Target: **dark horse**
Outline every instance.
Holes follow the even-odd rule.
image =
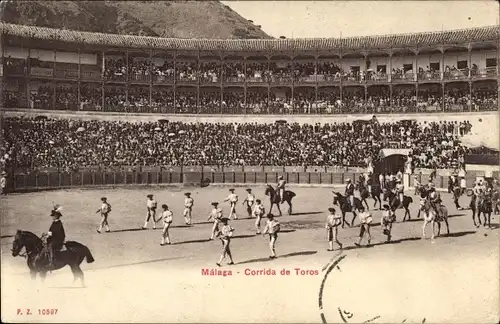
[[[371,194],[371,196],[374,200],[374,208],[376,208],[377,201],[379,204],[379,209],[382,207],[381,202],[381,197],[380,197],[382,192],[380,186],[376,185],[372,185],[371,188],[371,192],[369,192],[367,188],[363,183],[359,182],[358,182],[356,186],[356,190],[358,190],[360,194],[362,204],[364,202],[367,208],[369,211],[369,207],[366,200]]]
[[[482,199],[477,197],[474,195],[471,200],[470,205],[472,212],[472,217],[474,225],[479,228],[482,224],[480,216],[482,212],[484,219],[484,227],[491,227],[491,215],[493,211],[493,205],[491,197],[489,195],[485,195]],[[476,212],[477,214],[478,224],[476,224],[475,218]]]
[[[36,274],[39,273],[43,282],[48,271],[60,269],[67,265],[69,265],[74,276],[74,282],[79,278],[81,281],[82,286],[84,286],[84,276],[80,266],[85,257],[88,263],[93,263],[94,259],[90,251],[86,246],[74,241],[69,241],[65,243],[66,250],[57,252],[54,256],[54,268],[49,270],[49,260],[44,248],[43,241],[36,235],[28,231],[17,230],[13,243],[12,254],[13,257],[19,256],[22,249],[24,246],[27,257],[27,264],[30,270],[31,279],[36,279]]]
[[[390,208],[393,212],[395,212],[401,204],[399,197],[399,195],[397,195],[391,190],[386,189],[385,191],[384,189],[384,201],[388,199],[389,204]],[[403,219],[403,223],[406,219],[406,216],[408,216],[408,220],[411,220],[411,216],[409,208],[410,203],[413,203],[413,199],[411,197],[404,195],[402,205],[405,210],[405,213]]]
[[[362,203],[360,199],[356,197],[354,197],[354,207],[353,209],[350,205],[349,198],[344,196],[340,193],[338,192],[332,191],[334,194],[333,204],[335,205],[339,205],[340,208],[342,213],[342,226],[343,228],[345,223],[346,224],[350,227],[354,226],[354,221],[356,217],[356,213],[355,210],[359,210],[362,206],[363,207]],[[350,225],[347,221],[346,223],[345,217],[347,212],[352,212],[353,214],[353,218],[351,223]]]
[[[276,205],[278,209],[279,213],[279,216],[283,216],[280,207],[280,199],[279,195],[276,191],[271,185],[267,184],[266,186],[265,195],[270,197],[270,208],[269,213],[271,213],[274,205]],[[283,196],[284,194],[283,200],[289,205],[288,214],[289,215],[293,214],[292,213],[292,199],[297,195],[293,192],[288,190],[285,190]]]

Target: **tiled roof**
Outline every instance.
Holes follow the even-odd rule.
[[[52,40],[56,39],[61,41],[118,47],[139,48],[153,48],[167,50],[203,50],[212,51],[216,50],[231,51],[290,51],[295,50],[304,51],[344,49],[355,50],[381,48],[395,48],[412,47],[424,45],[457,44],[466,44],[470,42],[490,41],[498,39],[500,30],[499,26],[490,26],[466,29],[434,32],[424,32],[420,33],[338,38],[283,39],[247,39],[243,40],[209,39],[190,39],[168,38],[110,34],[65,30],[41,27],[0,23],[0,31],[5,34],[44,40]]]

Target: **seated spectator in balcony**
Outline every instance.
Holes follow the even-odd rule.
[[[243,113],[244,111],[244,100],[245,102],[244,93],[242,92],[225,92],[222,104],[223,112],[230,113]]]
[[[365,107],[366,103],[364,99],[364,93],[360,92],[347,92],[343,94],[342,103],[342,109],[344,113],[356,113],[365,112]]]
[[[176,99],[175,103],[176,105],[175,112],[178,113],[198,113],[197,94],[198,93],[192,92],[182,92],[176,94]]]
[[[131,81],[149,81],[149,77],[151,73],[151,62],[147,59],[141,59],[137,58],[129,57],[129,64],[128,69],[131,79]]]
[[[11,74],[18,75],[25,75],[26,73],[27,63],[25,59],[21,59],[13,58],[9,56],[9,57],[5,58],[4,68],[5,70],[5,74],[7,75]]]
[[[293,77],[296,82],[316,82],[316,77],[315,79],[316,72],[316,68],[315,63],[312,62],[304,63],[295,62],[293,66]]]
[[[249,91],[247,94],[246,109],[246,113],[251,114],[256,114],[267,113],[268,107],[268,95],[266,91],[266,93],[254,92]]]
[[[392,102],[392,112],[400,112],[404,113],[409,112],[415,112],[417,104],[417,98],[415,95],[415,91],[411,90],[401,90],[397,91],[393,91]]]
[[[498,93],[496,89],[479,89],[474,91],[471,99],[471,106],[474,111],[479,111],[498,110]]]
[[[102,91],[100,88],[88,87],[82,86],[80,90],[80,100],[81,100],[79,108],[81,110],[94,111],[98,111],[102,110]]]
[[[200,95],[200,113],[208,114],[215,113],[221,113],[221,93],[219,92],[201,92]]]
[[[157,82],[161,83],[168,80],[169,81],[173,81],[174,79],[174,65],[172,61],[165,61],[161,66],[153,65],[153,74],[155,77],[155,82]]]
[[[78,88],[73,87],[60,86],[56,88],[56,109],[61,110],[77,110],[78,106]]]
[[[176,69],[177,79],[180,81],[191,82],[198,82],[200,72],[198,69],[198,63],[196,62],[177,62]]]
[[[17,94],[13,91],[5,90],[3,90],[3,103],[4,107],[9,108],[16,108],[21,107],[23,106],[19,106],[18,102],[18,98],[19,94]]]
[[[124,81],[126,80],[127,72],[126,60],[124,59],[120,59],[109,58],[105,59],[105,66],[104,75],[105,79],[109,80]]]
[[[105,111],[122,112],[130,112],[131,110],[127,101],[126,94],[125,90],[120,88],[109,88],[105,90],[104,109]]]
[[[53,106],[53,90],[52,86],[39,86],[38,89],[30,94],[30,107],[34,109],[45,109],[50,110]]]
[[[266,62],[247,62],[246,73],[245,73],[247,81],[250,82],[270,82],[270,73],[269,68],[267,60]]]
[[[128,100],[129,108],[129,112],[143,113],[150,112],[149,91],[150,90],[145,89],[141,89],[143,90],[131,91],[129,89]]]
[[[344,76],[344,71],[336,64],[332,62],[318,62],[317,69],[317,73],[321,76],[318,81],[340,81],[340,80],[343,74]]]
[[[375,72],[373,71],[367,71],[366,75],[368,80],[379,82],[377,81],[388,81],[388,78],[386,73],[381,70],[379,70]]]
[[[157,90],[152,92],[152,101],[151,106],[152,112],[159,113],[157,112],[165,113],[169,112],[171,113],[175,112],[174,103],[174,93],[171,91],[163,91]]]
[[[269,65],[269,74],[270,82],[282,83],[287,82],[292,82],[293,76],[293,68],[291,62],[271,62]]]
[[[220,67],[218,62],[200,62],[200,81],[203,83],[220,83]]]
[[[463,89],[448,89],[447,93],[445,93],[444,101],[445,107],[444,106],[445,111],[468,111],[471,103],[471,99],[468,91],[464,91]]]
[[[223,69],[224,80],[227,82],[236,82],[241,83],[245,82],[245,79],[244,64],[236,62],[224,62]]]

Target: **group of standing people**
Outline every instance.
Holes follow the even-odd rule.
[[[235,189],[230,188],[230,194],[223,200],[229,202],[230,211],[228,217],[224,216],[218,202],[211,202],[212,209],[207,220],[213,222],[210,239],[220,238],[222,245],[222,254],[216,265],[220,266],[225,258],[229,258],[229,265],[234,264],[230,248],[231,239],[235,230],[229,223],[230,219],[237,220],[236,207],[239,198],[235,193]],[[261,234],[269,236],[270,259],[276,258],[275,246],[280,230],[280,224],[271,213],[267,214],[267,223],[262,233],[261,228],[262,219],[266,214],[266,210],[260,199],[256,199],[251,188],[246,188],[247,195],[242,204],[246,207],[248,218],[255,218],[256,235]],[[174,215],[167,204],[161,204],[162,210],[159,219],[156,218],[157,202],[152,194],[148,194],[146,204],[147,213],[142,229],[147,229],[150,219],[155,230],[157,222],[164,221],[160,246],[172,244],[170,238],[169,231]],[[54,267],[54,253],[62,248],[65,238],[64,229],[60,220],[62,215],[60,206],[55,205],[51,213],[53,222],[47,236],[47,243],[46,247],[49,258],[49,269]],[[354,245],[361,246],[362,240],[366,237],[369,246],[372,238],[370,229],[373,221],[372,215],[362,205],[355,207],[353,200],[355,188],[351,180],[348,178],[345,192],[350,201],[352,210],[357,212],[361,222],[358,242]],[[342,217],[334,208],[330,206],[325,226],[329,246],[328,251],[333,251],[335,242],[341,250],[344,246],[338,239],[338,230],[342,222]],[[479,206],[485,199],[490,199],[494,193],[499,194],[500,182],[496,179],[490,183],[477,181],[472,191],[471,205]],[[402,174],[400,170],[396,175],[382,174],[379,177],[380,186],[387,190],[393,190],[401,202],[404,189],[401,183],[402,179]],[[422,198],[428,199],[439,217],[439,206],[441,199],[431,178],[428,185],[421,185],[415,180],[416,190],[421,194]],[[381,222],[382,233],[387,236],[387,241],[391,241],[392,224],[396,221],[394,211],[389,204],[384,204]],[[100,235],[104,227],[106,232],[110,232],[108,217],[112,208],[106,197],[102,197],[100,208],[95,212],[101,215],[101,221],[97,231]],[[187,226],[192,226],[192,210],[194,203],[191,193],[185,192],[183,219]],[[450,190],[454,193],[455,198],[463,193],[458,177],[452,178]],[[285,190],[286,181],[280,175],[276,192],[282,203]],[[369,186],[373,185],[373,176],[371,171],[366,178],[362,175],[358,181]],[[456,200],[457,209],[461,207]]]
[[[217,238],[221,240],[223,248],[221,258],[216,264],[220,266],[225,257],[229,257],[229,264],[233,264],[232,255],[230,249],[230,243],[232,235],[235,229],[229,224],[230,219],[237,220],[236,206],[239,199],[235,192],[234,188],[229,189],[230,194],[223,200],[229,203],[229,215],[225,217],[222,210],[219,206],[219,202],[211,202],[212,208],[207,220],[213,222],[211,231],[210,240]],[[248,214],[248,218],[255,218],[255,224],[256,234],[269,235],[270,249],[271,253],[270,258],[276,258],[275,246],[280,228],[279,222],[275,220],[273,214],[267,214],[268,221],[262,233],[261,228],[262,218],[266,216],[266,210],[260,199],[256,199],[250,188],[246,188],[247,196],[243,202]],[[167,204],[161,204],[162,211],[159,218],[157,218],[157,202],[152,194],[148,194],[146,204],[146,217],[142,229],[147,229],[151,220],[154,230],[158,222],[163,221],[163,227],[160,246],[172,244],[169,231],[174,215]],[[101,197],[101,207],[95,212],[101,214],[101,220],[100,225],[97,231],[100,234],[105,227],[106,232],[110,232],[108,217],[111,211],[111,206],[108,202],[106,197]],[[185,223],[188,227],[192,225],[192,211],[194,204],[194,200],[191,196],[190,191],[185,193],[183,217]],[[281,188],[281,193],[278,189],[278,193],[283,194],[285,185],[285,181],[280,177],[277,189]]]
[[[329,214],[326,221],[325,228],[327,232],[327,238],[329,246],[328,251],[334,251],[334,242],[338,245],[339,249],[343,249],[343,244],[339,241],[338,236],[339,227],[342,225],[342,215],[337,212],[335,208],[331,207],[328,208]],[[358,247],[360,247],[363,240],[366,236],[368,247],[371,243],[371,228],[373,221],[373,215],[362,206],[356,209],[360,220],[360,229],[358,242],[353,244]],[[382,232],[386,237],[387,242],[391,241],[392,235],[392,225],[396,220],[394,212],[390,208],[388,204],[383,205],[383,212],[381,222],[381,226]]]

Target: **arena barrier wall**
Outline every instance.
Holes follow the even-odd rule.
[[[87,170],[75,172],[44,171],[40,172],[14,174],[8,181],[9,189],[15,192],[38,190],[47,190],[86,187],[115,186],[138,185],[162,185],[166,184],[204,186],[211,184],[235,184],[233,185],[276,183],[281,174],[289,184],[312,185],[343,185],[347,179],[357,180],[364,170],[358,169],[330,170],[323,167],[272,167],[268,166],[246,167],[237,166],[233,167],[220,167],[194,166],[192,167],[142,168],[115,170]],[[434,181],[437,188],[446,189],[448,185],[448,177],[446,172],[439,172]],[[474,172],[468,172],[466,176],[467,187],[472,187],[476,177],[481,175]],[[428,175],[424,173],[418,173],[415,178],[421,183],[427,183]],[[414,183],[413,176],[410,176],[410,188]],[[494,176],[498,177],[499,173],[495,172]]]

